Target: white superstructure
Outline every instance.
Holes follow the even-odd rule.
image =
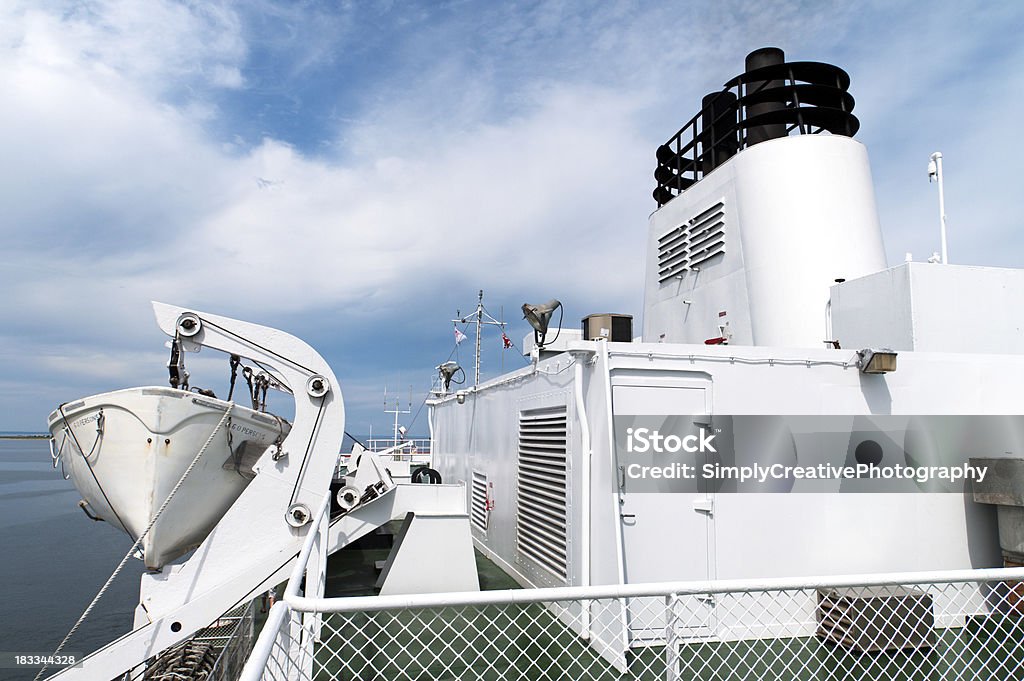
[[[465,481],[478,547],[526,586],[561,586],[992,567],[1002,563],[992,510],[957,494],[919,493],[914,485],[881,488],[856,481],[837,482],[829,494],[809,481],[780,481],[775,493],[743,493],[749,487],[721,484],[695,490],[671,480],[639,480],[631,476],[625,441],[633,426],[652,422],[683,429],[721,431],[736,451],[764,455],[760,463],[854,465],[873,456],[882,466],[936,461],[951,454],[934,443],[923,451],[920,418],[935,415],[1003,415],[1003,426],[975,440],[970,456],[1020,457],[1024,451],[1024,393],[1024,272],[911,263],[887,269],[865,147],[850,137],[857,127],[845,72],[830,65],[785,61],[767,49],[724,91],[706,97],[703,111],[658,150],[658,207],[649,220],[642,342],[569,341],[562,353],[467,391],[460,401],[446,396],[433,402],[434,461],[445,480]],[[865,350],[895,350],[895,372],[867,373]],[[837,418],[840,424],[826,435],[782,417]],[[660,636],[658,625],[637,617],[629,625],[636,641]],[[699,453],[685,460],[699,464],[719,461]]]

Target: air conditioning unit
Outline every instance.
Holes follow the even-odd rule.
[[[852,651],[871,652],[930,648],[936,644],[932,596],[918,588],[890,587],[865,587],[818,590],[817,633],[818,638],[838,644]]]
[[[614,342],[632,342],[632,325],[633,319],[631,315],[608,313],[587,315],[582,321],[583,340],[593,340],[602,339]]]

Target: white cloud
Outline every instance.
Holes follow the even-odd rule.
[[[968,204],[979,244],[1010,238],[997,207],[1022,201],[1011,187],[1012,147],[988,141],[993,126],[1011,127],[1022,97],[1011,86],[1022,56],[1017,45],[983,60],[990,37],[1020,14],[991,15],[976,32],[961,31],[959,10],[940,7],[923,37],[929,45],[947,38],[949,59],[974,63],[970,78],[949,80],[947,59],[923,60],[905,81],[922,39],[906,33],[913,19],[882,7],[871,8],[871,21],[887,24],[883,41],[867,32],[861,15],[845,7],[813,9],[790,3],[673,8],[604,4],[588,8],[548,3],[521,14],[508,8],[375,10],[372,22],[354,8],[328,16],[302,5],[259,3],[257,19],[217,3],[23,3],[0,8],[0,130],[1,235],[7,248],[0,257],[0,313],[8,320],[0,369],[14,381],[30,370],[55,393],[89,385],[89,370],[131,385],[161,340],[151,325],[147,300],[154,298],[264,321],[284,316],[315,329],[318,317],[344,310],[366,322],[406,307],[402,314],[442,323],[454,310],[426,309],[454,288],[484,286],[527,297],[556,295],[580,313],[612,308],[638,313],[654,148],[694,113],[700,96],[740,70],[745,51],[766,43],[781,44],[795,60],[848,56],[866,139],[880,142],[872,150],[891,255],[927,241],[933,205],[922,171],[933,141],[948,154],[951,231]],[[360,40],[381,46],[400,67],[376,81],[363,80],[359,108],[339,112],[330,153],[312,153],[272,134],[248,147],[222,111],[220,96],[242,97],[253,84],[248,61],[256,49],[294,57],[258,80],[288,82],[347,57],[346,69],[359,67]],[[1021,263],[1017,248],[977,247],[972,254]],[[344,72],[322,88],[324,98],[357,74]],[[927,97],[945,87],[941,112]],[[353,404],[368,408],[373,400],[353,394]],[[949,118],[974,124],[941,128]]]
[[[221,64],[215,64],[210,71],[209,79],[210,83],[216,86],[232,89],[237,89],[243,87],[245,81],[239,69],[234,66],[228,66]]]
[[[92,47],[125,32],[139,17],[108,5],[94,27],[78,14],[63,20],[31,10],[8,16],[25,36],[3,50],[0,84],[19,105],[0,110],[0,125],[13,133],[0,142],[0,153],[16,161],[0,171],[8,216],[0,227],[10,245],[2,275],[8,295],[0,310],[42,346],[22,368],[63,390],[99,378],[132,383],[142,374],[137,357],[158,355],[139,349],[154,345],[147,300],[155,297],[262,319],[281,311],[353,308],[365,315],[458,282],[534,280],[542,271],[563,296],[618,297],[637,282],[609,264],[639,233],[624,228],[646,202],[645,149],[634,137],[628,93],[568,86],[535,94],[521,114],[497,126],[470,115],[452,129],[440,122],[428,138],[416,138],[417,118],[394,117],[385,129],[373,115],[353,132],[408,140],[388,156],[373,150],[347,165],[310,157],[273,138],[242,154],[205,136],[193,112],[202,99],[174,107],[145,81],[150,77],[172,78],[186,70],[178,45],[195,43],[164,37],[142,63],[131,62],[140,48],[135,39],[92,53]],[[168,33],[187,33],[194,18],[175,9],[168,18]],[[632,183],[637,200],[609,204],[605,197]],[[197,53],[194,60],[220,68],[221,49],[214,44],[213,56]],[[577,275],[583,266],[612,274],[592,281]]]
[[[306,158],[288,146],[268,139],[242,161],[224,209],[209,216],[199,230],[184,236],[179,248],[196,250],[224,296],[245,298],[254,282],[273,279],[274,287],[262,287],[258,305],[317,308],[335,302],[347,303],[379,291],[391,299],[401,295],[394,284],[412,287],[436,285],[438,272],[468,280],[496,276],[522,276],[525,271],[544,271],[578,291],[585,287],[572,281],[576,267],[566,268],[566,248],[609,257],[636,236],[623,227],[633,221],[636,208],[642,208],[646,158],[630,131],[627,98],[602,91],[563,91],[526,116],[501,127],[483,126],[443,138],[435,137],[414,154],[381,158],[363,167],[341,167]],[[614,188],[632,184],[638,191],[638,201],[610,208],[602,199]],[[631,283],[611,277],[607,290]]]
[[[165,0],[155,0],[143,3],[123,0],[89,0],[82,2],[16,2],[7,6],[3,18],[5,39],[18,45],[20,59],[54,71],[97,76],[105,79],[116,74],[147,93],[160,95],[203,82],[224,87],[217,80],[237,67],[246,55],[239,19],[233,10],[215,3],[187,4]]]

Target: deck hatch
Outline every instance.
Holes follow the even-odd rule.
[[[564,406],[520,412],[517,475],[517,546],[522,555],[563,580],[567,578],[567,412]]]
[[[487,488],[488,482],[486,474],[475,469],[472,473],[471,503],[470,516],[471,524],[477,529],[484,532],[488,529],[489,509]]]
[[[674,228],[658,239],[658,269],[659,283],[662,283],[709,260],[725,251],[725,210],[724,199],[715,204]]]

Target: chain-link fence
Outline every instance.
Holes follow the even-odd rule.
[[[846,578],[528,590],[455,594],[299,601],[295,603],[322,616],[296,612],[285,603],[268,662],[254,678],[310,681],[551,679],[643,679],[815,681],[1024,680],[1024,581],[1024,569]]]

